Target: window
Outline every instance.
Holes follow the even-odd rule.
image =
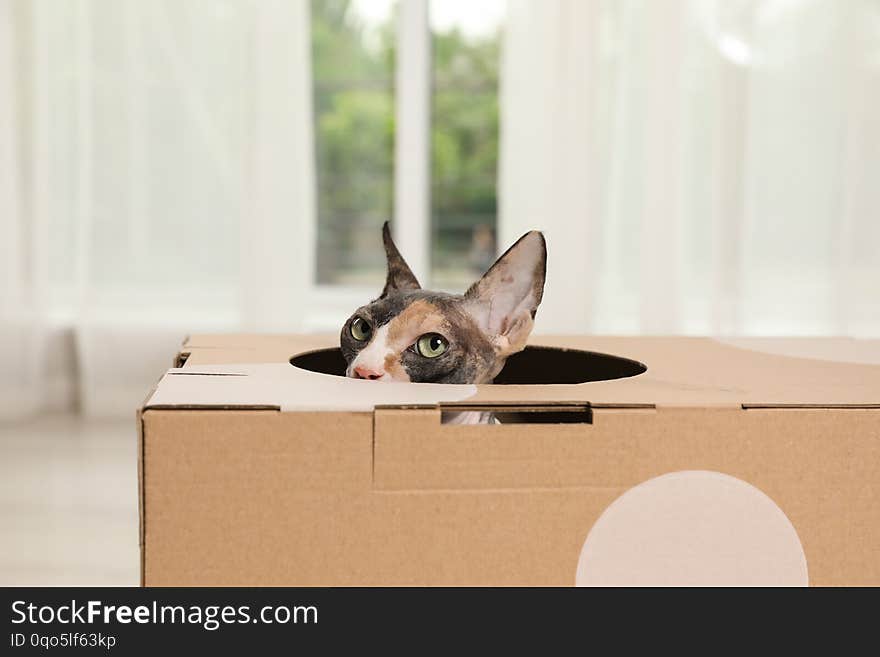
[[[431,4],[432,66],[433,88],[431,108],[431,284],[438,288],[462,292],[495,261],[496,250],[498,135],[498,84],[500,32],[504,8],[503,0],[488,0],[478,3],[459,0],[433,0]]]
[[[377,288],[385,276],[379,228],[384,220],[392,220],[399,246],[425,285],[462,292],[495,258],[499,38],[504,10],[504,0],[493,0],[477,4],[459,1],[394,0],[311,0],[317,204],[316,284]],[[402,76],[397,66],[407,67]]]
[[[311,25],[313,59],[317,210],[316,281],[320,284],[346,285],[361,284],[378,285],[384,275],[384,255],[377,245],[378,227],[386,220],[391,219],[393,194],[394,104],[393,92],[395,41],[391,0],[352,1],[348,0],[312,0]]]

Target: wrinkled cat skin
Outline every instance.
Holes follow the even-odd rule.
[[[542,298],[546,267],[546,248],[543,234],[535,231],[524,234],[463,296],[423,290],[393,242],[387,222],[382,228],[387,260],[387,279],[381,297],[356,310],[343,327],[340,336],[341,350],[347,364],[346,376],[380,381],[407,381],[427,383],[489,383],[501,370],[507,357],[523,349],[533,326],[533,318]],[[432,355],[425,355],[422,342]]]

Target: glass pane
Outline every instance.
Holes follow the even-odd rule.
[[[393,0],[312,0],[311,5],[318,218],[316,279],[319,284],[357,284],[380,285],[384,277],[384,255],[381,247],[380,225],[391,218],[393,181],[393,143],[394,127],[393,60],[395,32],[393,22]]]
[[[437,288],[461,292],[493,262],[496,254],[498,130],[498,78],[500,35],[505,11],[505,0],[432,0],[430,10],[433,55],[432,142],[431,258],[432,285]]]

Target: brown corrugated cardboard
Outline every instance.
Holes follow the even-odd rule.
[[[725,488],[713,518],[733,533],[716,567],[683,535],[658,537],[655,526],[638,553],[658,572],[657,583],[705,583],[753,583],[747,573],[791,573],[794,578],[766,583],[794,583],[804,564],[772,537],[793,535],[777,519],[787,519],[801,547],[810,585],[880,584],[880,341],[824,340],[757,340],[728,343],[702,338],[633,338],[573,337],[534,338],[535,344],[613,354],[629,361],[559,357],[554,368],[570,361],[605,372],[643,372],[635,376],[574,384],[528,384],[529,354],[510,362],[507,378],[519,383],[487,386],[380,384],[302,370],[290,365],[290,357],[335,345],[333,336],[192,336],[141,410],[142,579],[146,585],[459,585],[572,585],[578,582],[615,583],[587,570],[605,562],[594,555],[628,553],[607,547],[606,533],[589,534],[601,516],[605,527],[633,514],[604,515],[624,493],[671,473],[682,473],[684,485],[670,500],[670,518],[680,516],[681,491],[706,491],[704,505],[714,498],[702,472],[720,473],[743,484]],[[442,412],[473,407],[517,411],[501,425],[443,425]],[[741,526],[748,505],[767,497],[771,520]],[[581,380],[590,373],[559,372],[560,380]],[[606,573],[636,572],[620,562]],[[682,523],[669,522],[669,532],[684,532]],[[565,412],[566,423],[546,423]],[[659,560],[647,558],[663,545]],[[682,572],[703,576],[689,582]],[[680,545],[677,558],[668,546]]]

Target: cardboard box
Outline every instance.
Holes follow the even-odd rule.
[[[139,413],[142,582],[146,585],[465,585],[732,584],[880,585],[880,341],[777,339],[724,342],[703,338],[534,337],[534,346],[511,358],[496,385],[474,386],[374,383],[309,370],[339,371],[342,365],[335,337],[226,335],[190,337]],[[505,423],[475,426],[442,424],[443,414],[471,408],[494,409]]]

